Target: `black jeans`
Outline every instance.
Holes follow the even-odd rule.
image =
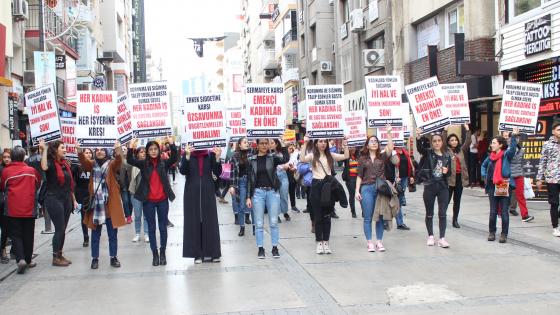
[[[314,224],[314,218],[313,209],[311,203],[311,196],[310,198],[311,192],[311,187],[305,187],[306,195],[306,209],[309,213],[310,217],[310,219]]]
[[[453,221],[457,221],[460,209],[461,198],[463,190],[462,181],[461,182],[462,175],[459,173],[460,174],[456,174],[456,179],[455,186],[449,186],[449,190],[448,207],[452,197],[454,202],[453,209]]]
[[[325,182],[324,180],[313,179],[311,189],[311,195],[310,199],[313,213],[314,217],[315,233],[316,239],[317,242],[324,241],[329,241],[331,228],[331,219],[330,214],[333,209],[328,207],[321,206],[321,194],[322,188]]]
[[[86,224],[84,224],[84,222],[85,210],[81,209],[84,210],[80,212],[81,218],[81,225],[84,242],[89,240],[88,228]]]
[[[62,250],[64,246],[66,229],[72,209],[72,199],[70,195],[65,196],[57,195],[52,195],[47,193],[44,204],[48,212],[55,227],[55,232],[52,241],[53,253],[56,253]]]
[[[0,209],[1,213],[0,214],[0,251],[5,249],[7,245],[7,242],[9,234],[9,218],[3,214],[4,209]]]
[[[554,184],[547,183],[548,197],[548,201],[550,205],[550,211],[551,221],[553,228],[557,228],[559,224],[559,205],[560,183]]]
[[[449,196],[449,192],[448,187],[446,183],[441,181],[425,185],[424,189],[423,198],[426,211],[425,222],[428,233],[429,236],[433,236],[433,223],[434,209],[436,198],[438,203],[439,231],[440,233],[440,238],[444,238],[445,236],[447,222],[446,221],[446,213],[448,204]]]
[[[175,168],[171,168],[170,167],[169,172],[172,176],[172,180],[175,181],[176,179],[176,173],[177,169]]]
[[[287,173],[289,184],[289,193],[290,205],[292,208],[296,207],[296,187],[297,183],[294,177],[294,173],[290,171],[287,171]]]
[[[345,184],[347,188],[349,195],[349,201],[351,212],[351,213],[355,214],[355,193],[356,181],[356,177],[349,176]]]
[[[479,178],[478,176],[479,172],[477,171],[479,167],[478,166],[478,153],[469,153],[469,157],[468,161],[469,165],[468,164],[469,180],[471,184],[474,184],[479,183]]]
[[[11,235],[10,236],[13,243],[12,247],[15,247],[16,263],[23,259],[27,264],[31,263],[33,252],[34,242],[35,218],[14,218],[10,217],[9,222]]]

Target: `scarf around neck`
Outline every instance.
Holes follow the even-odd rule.
[[[54,160],[54,163],[57,175],[57,179],[60,186],[63,186],[65,183],[65,176],[63,171],[63,167],[65,168],[67,172],[70,179],[70,185],[72,192],[74,189],[74,182],[72,174],[69,163],[64,159],[60,160]]]
[[[191,155],[193,156],[191,157],[196,157],[198,161],[199,176],[203,177],[203,166],[204,158],[209,155],[207,150],[201,150],[199,151],[194,151]]]
[[[505,151],[506,150],[501,150],[498,152],[491,152],[490,156],[490,160],[495,162],[493,177],[493,183],[496,184],[501,184],[504,180],[502,176],[502,166],[503,158]]]

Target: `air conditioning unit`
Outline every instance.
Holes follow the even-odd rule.
[[[264,40],[263,43],[264,48],[269,49],[273,49],[274,47],[274,41],[270,40]]]
[[[28,17],[28,2],[25,0],[13,0],[12,11],[12,15],[17,18],[22,19],[27,19]]]
[[[385,53],[384,49],[364,49],[363,52],[364,67],[368,68],[369,67],[385,67],[384,54]]]
[[[332,65],[331,61],[322,61],[321,60],[320,65],[321,72],[332,72]]]
[[[350,12],[350,24],[351,32],[359,32],[364,30],[364,19],[363,10],[361,9],[356,9]]]
[[[24,71],[23,80],[23,85],[27,87],[34,86],[35,84],[35,71],[33,70],[26,70]]]
[[[113,51],[104,51],[103,54],[103,58],[105,59],[109,59],[114,60],[115,58],[115,54],[117,54]]]
[[[264,77],[267,78],[271,78],[275,77],[275,71],[270,69],[268,70],[264,70]]]

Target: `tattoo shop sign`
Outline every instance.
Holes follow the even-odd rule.
[[[384,127],[388,124],[395,126],[402,126],[401,107],[401,87],[400,78],[397,76],[366,76],[365,79],[366,86],[367,104],[368,126],[370,128]]]
[[[139,83],[130,85],[129,92],[129,100],[131,108],[133,131],[134,137],[139,138],[151,138],[169,135],[172,133],[172,127],[170,107],[169,102],[168,85],[166,81],[161,82]]]
[[[461,124],[470,123],[470,112],[467,88],[467,83],[454,83],[452,84],[441,84],[440,86],[443,92],[444,98],[444,103],[450,118],[450,124]]]
[[[527,134],[534,134],[537,126],[540,101],[542,93],[542,84],[514,81],[506,81],[504,87],[499,123],[499,131],[510,131],[517,126],[521,132]]]
[[[76,124],[76,117],[66,117],[64,118],[60,118],[61,127],[62,135],[62,141],[64,142],[66,149],[66,158],[72,162],[77,164],[78,160],[77,147],[77,142],[75,134]]]
[[[247,138],[282,138],[285,128],[285,111],[284,90],[282,84],[247,84],[245,89],[246,119]]]
[[[409,103],[415,119],[417,128],[421,129],[421,134],[424,134],[438,130],[450,124],[449,117],[443,101],[444,97],[439,83],[437,77],[431,77],[431,78],[412,84],[406,86],[405,90],[408,97]]]
[[[33,145],[38,145],[39,141],[42,140],[49,142],[57,140],[62,137],[57,103],[55,93],[55,89],[53,83],[25,94],[25,102],[29,118],[30,128],[30,132],[32,139]]]
[[[118,138],[120,143],[125,144],[129,142],[132,138],[133,134],[132,125],[132,118],[127,94],[122,94],[117,100],[117,126]]]
[[[117,91],[78,91],[76,135],[77,141],[82,148],[113,148],[118,139],[117,124]]]
[[[186,96],[184,102],[183,116],[182,120],[183,122],[182,139],[191,147],[195,149],[206,149],[214,147],[225,147],[227,144],[227,138],[225,114],[226,112],[222,94],[216,94],[214,95]]]
[[[313,139],[326,138],[330,139],[343,138],[345,129],[344,122],[344,112],[343,108],[344,100],[344,93],[342,85],[316,85],[316,86],[306,86],[307,112],[307,131],[309,138]]]

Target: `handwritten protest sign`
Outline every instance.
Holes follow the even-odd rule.
[[[81,147],[100,148],[112,148],[118,139],[117,124],[117,108],[116,104],[117,98],[117,91],[78,91],[76,135],[77,141]]]
[[[383,127],[389,124],[393,126],[402,126],[402,120],[400,108],[402,100],[401,93],[401,87],[400,78],[397,76],[366,76],[365,79],[366,86],[367,104],[368,127],[372,128],[379,127]]]
[[[440,86],[443,92],[444,100],[444,104],[449,114],[451,124],[461,124],[470,123],[470,112],[468,95],[466,83],[454,83],[452,84],[441,84]]]
[[[307,134],[310,139],[329,138],[329,139],[344,138],[344,112],[343,107],[344,99],[343,97],[344,93],[342,85],[316,85],[316,86],[306,86],[307,112]]]
[[[33,145],[37,145],[41,139],[48,142],[60,139],[62,137],[59,118],[58,107],[55,94],[55,89],[53,83],[25,94],[25,102],[29,118],[30,129]]]
[[[151,138],[169,135],[172,133],[172,125],[167,81],[159,82],[141,83],[131,84],[129,90],[129,103],[131,107],[133,131],[134,137],[139,138]]]
[[[214,147],[223,147],[227,145],[226,122],[225,116],[226,112],[222,94],[216,94],[214,95],[185,96],[184,102],[182,140],[195,149],[206,149]]]
[[[227,110],[226,125],[229,131],[230,141],[237,142],[240,138],[245,137],[247,132],[245,125],[245,120],[243,116],[244,111],[240,108],[233,108]]]
[[[117,100],[117,126],[118,138],[121,144],[125,144],[129,142],[132,138],[133,133],[132,126],[132,118],[127,94],[122,94]]]
[[[449,120],[449,116],[444,106],[443,97],[443,93],[436,76],[431,78],[412,84],[406,86],[405,89],[416,123],[417,127],[421,130],[421,134],[425,134],[434,131],[438,130],[450,124]]]
[[[284,132],[285,126],[285,111],[284,90],[282,84],[246,84],[245,93],[247,138],[281,138]]]
[[[64,142],[66,150],[66,159],[70,160],[73,164],[78,162],[77,146],[77,142],[75,134],[76,124],[76,117],[70,118],[60,118],[62,137],[62,141]]]
[[[499,124],[499,131],[511,131],[514,127],[518,127],[521,132],[527,134],[534,134],[536,129],[541,95],[542,95],[542,85],[533,83],[514,81],[505,81]]]

